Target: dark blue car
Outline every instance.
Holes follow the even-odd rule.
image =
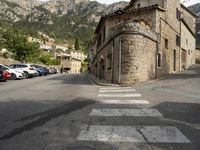
[[[31,65],[31,67],[35,67],[37,71],[39,76],[49,75],[47,74],[49,74],[49,70],[47,68],[37,65]]]

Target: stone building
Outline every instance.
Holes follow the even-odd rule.
[[[61,62],[61,66],[59,67],[63,67],[65,71],[71,74],[79,74],[81,73],[82,63],[87,57],[88,56],[83,53],[84,52],[72,50],[70,50],[60,53],[56,53],[55,55],[56,59],[60,61]]]
[[[196,57],[195,62],[196,64],[200,64],[200,48],[196,48]]]
[[[191,12],[177,0],[132,0],[126,8],[117,10],[113,13],[102,16],[95,32],[96,36],[95,48],[92,49],[93,55],[91,66],[92,73],[101,79],[105,79],[114,83],[118,83],[124,85],[134,84],[136,82],[143,81],[167,74],[174,73],[186,69],[190,66],[195,63],[195,25],[196,15]]]

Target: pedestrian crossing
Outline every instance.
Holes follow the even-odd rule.
[[[98,97],[141,97],[141,94],[136,94],[138,93],[134,94],[99,94]]]
[[[173,126],[132,126],[134,125],[128,126],[119,126],[111,125],[113,126],[103,125],[92,125],[92,124],[82,129],[76,140],[82,141],[109,142],[117,143],[115,142],[136,143],[174,143],[178,144],[183,143],[191,143],[190,141],[177,127]],[[114,104],[118,106],[123,105],[129,105],[133,106],[140,105],[145,107],[147,105],[151,103],[141,97],[143,96],[134,89],[130,87],[101,87],[99,90],[98,98],[100,98],[99,102],[105,105],[110,104]],[[138,119],[134,117],[156,117],[154,118],[165,117],[156,109],[145,109],[141,108],[139,109],[131,108],[127,109],[121,108],[122,109],[112,108],[93,108],[89,114],[90,117],[132,117]]]
[[[109,116],[114,117],[119,116],[117,117],[124,116],[129,116],[133,117],[134,115],[134,117],[141,116],[146,116],[144,117],[149,116],[158,117],[162,117],[162,114],[155,109],[93,109],[91,113],[90,112],[90,116]]]

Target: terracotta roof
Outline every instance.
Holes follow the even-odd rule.
[[[99,23],[95,31],[96,34],[103,20],[109,17],[117,16],[118,15],[125,14],[133,12],[138,12],[148,10],[152,10],[157,9],[163,11],[164,11],[166,10],[160,7],[160,6],[156,4],[157,5],[150,5],[152,6],[137,8],[138,9],[134,8],[136,9],[127,10],[125,7],[125,9],[121,9],[121,8],[112,13],[106,14],[101,16]]]

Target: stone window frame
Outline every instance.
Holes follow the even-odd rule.
[[[101,32],[98,36],[97,44],[97,48],[99,48],[101,45]]]
[[[180,46],[181,42],[180,36],[178,35],[176,35],[176,46]]]
[[[162,68],[162,57],[161,53],[157,53],[157,66],[158,68]]]
[[[169,40],[165,38],[165,48],[168,49],[169,47]]]
[[[176,69],[177,65],[177,61],[176,59],[177,55],[177,52],[175,48],[173,51],[173,70],[174,72],[177,71],[177,67]]]
[[[107,58],[106,56],[107,60],[106,63],[106,67],[107,71],[113,70],[112,69],[112,54],[108,53],[110,54],[107,54]]]
[[[104,25],[103,30],[103,43],[106,39],[106,27]]]

